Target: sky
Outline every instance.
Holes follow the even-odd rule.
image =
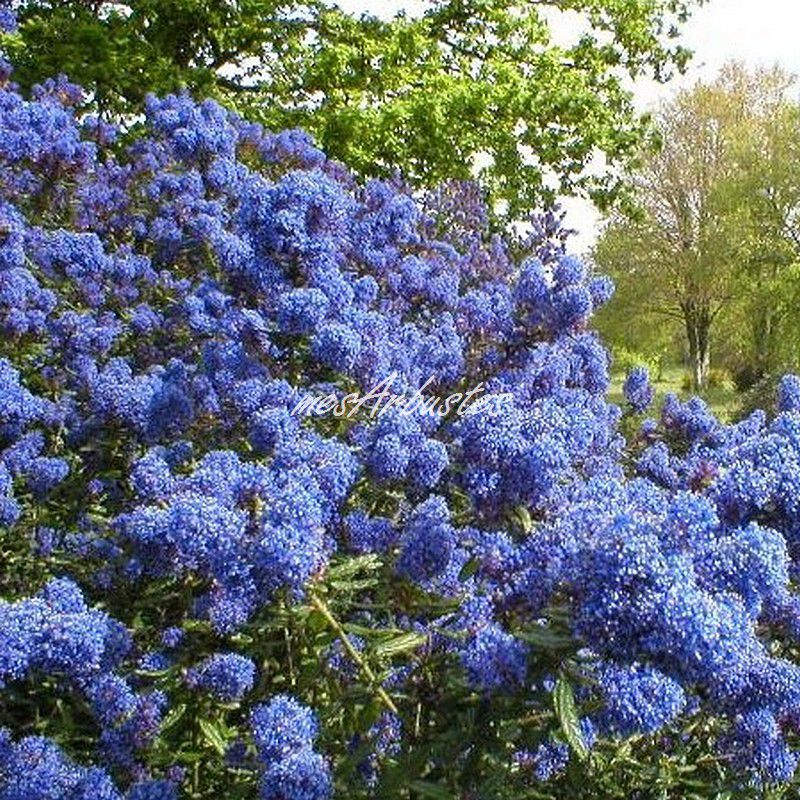
[[[684,28],[683,43],[695,53],[686,75],[661,86],[652,82],[641,83],[634,89],[640,107],[645,108],[672,94],[678,87],[713,78],[726,61],[737,59],[754,66],[771,66],[777,63],[788,71],[800,74],[800,8],[795,0],[712,0],[697,10]]]
[[[663,84],[641,79],[632,87],[637,108],[642,111],[652,110],[682,87],[690,86],[699,80],[711,80],[728,60],[740,60],[751,66],[771,67],[776,63],[791,73],[800,74],[800,0],[707,0],[706,4],[696,9],[683,30],[682,43],[695,53],[685,74]],[[561,201],[567,213],[567,225],[578,232],[571,242],[575,252],[585,252],[593,245],[603,221],[590,202],[568,198]],[[412,14],[426,5],[422,0],[339,0],[339,5],[352,12],[367,11],[388,17],[401,8]],[[555,31],[554,35],[564,34],[569,38],[570,30]]]

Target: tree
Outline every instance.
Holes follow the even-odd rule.
[[[777,117],[788,112],[785,97],[790,80],[779,70],[748,72],[740,65],[730,64],[712,84],[698,84],[664,105],[656,118],[662,144],[657,150],[646,154],[631,179],[638,211],[633,217],[615,213],[596,250],[597,262],[614,276],[618,285],[617,301],[607,313],[623,313],[650,326],[655,317],[677,320],[683,331],[695,390],[705,387],[710,367],[712,334],[722,313],[737,299],[746,251],[752,244],[741,221],[753,210],[752,176],[746,170],[758,161],[754,149]],[[766,208],[769,204],[766,195],[758,202]]]
[[[746,385],[771,372],[797,367],[800,326],[796,310],[800,295],[800,107],[794,103],[785,103],[779,97],[774,106],[766,108],[739,131],[733,141],[734,153],[739,168],[736,175],[722,190],[727,193],[731,210],[736,210],[739,247],[736,278],[737,288],[736,307],[726,321],[726,337],[736,341],[738,349],[736,365]]]
[[[107,116],[137,114],[145,91],[164,93],[186,87],[197,97],[220,96],[244,114],[273,128],[304,127],[332,157],[344,160],[363,176],[385,175],[398,168],[416,185],[433,185],[446,178],[464,179],[477,173],[498,214],[515,220],[558,192],[587,194],[603,205],[619,197],[623,187],[613,167],[624,164],[648,132],[647,119],[635,113],[624,79],[649,74],[662,81],[685,65],[689,53],[677,43],[679,28],[699,0],[539,0],[510,4],[496,0],[432,0],[418,17],[399,12],[386,21],[373,15],[354,16],[318,0],[240,0],[129,0],[123,4],[82,0],[26,0],[20,5],[20,30],[10,44],[22,88],[60,71],[92,91],[93,105]],[[585,168],[599,156],[610,165],[606,173],[590,177]],[[573,42],[560,42],[553,25],[576,32]]]

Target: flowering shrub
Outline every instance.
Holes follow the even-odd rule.
[[[81,90],[59,78],[23,98],[0,66],[0,543],[4,557],[0,609],[0,798],[245,798],[317,800],[333,796],[511,797],[607,757],[610,742],[680,730],[744,785],[791,780],[798,758],[793,739],[800,724],[800,670],[792,657],[800,610],[791,586],[800,565],[800,381],[785,379],[774,421],[759,413],[736,425],[722,426],[701,402],[672,399],[627,444],[618,430],[622,411],[607,401],[609,356],[587,324],[612,287],[566,254],[557,218],[543,214],[525,241],[494,235],[472,187],[454,184],[417,198],[400,181],[360,184],[297,131],[269,134],[209,102],[197,105],[187,97],[150,98],[142,132],[124,143],[108,125],[77,113]],[[394,391],[463,398],[477,386],[488,400],[470,413],[369,413],[306,416],[293,412],[308,397],[363,395],[391,377]],[[631,411],[644,414],[653,397],[644,371],[635,372],[624,387]]]

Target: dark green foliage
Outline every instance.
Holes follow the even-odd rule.
[[[421,16],[356,16],[320,2],[282,2],[278,0],[132,0],[126,5],[30,0],[21,5],[20,30],[8,47],[17,65],[15,77],[25,87],[61,72],[92,92],[92,106],[115,117],[139,113],[145,92],[160,94],[185,88],[197,96],[223,98],[249,117],[276,129],[300,126],[312,132],[325,151],[365,176],[387,175],[398,168],[414,184],[432,186],[447,178],[468,178],[477,171],[500,216],[517,219],[558,192],[586,194],[602,205],[619,198],[624,186],[611,170],[592,177],[583,171],[599,154],[613,167],[626,163],[648,132],[648,120],[635,113],[624,77],[650,75],[662,81],[685,64],[689,53],[677,44],[678,31],[697,0],[577,0],[509,5],[495,0],[452,0],[427,3]]]

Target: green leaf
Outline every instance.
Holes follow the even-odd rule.
[[[529,510],[524,506],[518,506],[513,513],[513,518],[520,526],[523,532],[526,534],[530,533],[533,529],[534,525]]]
[[[225,754],[227,747],[224,732],[220,724],[206,719],[199,719],[198,723],[205,740],[210,745],[221,755]]]
[[[588,748],[583,738],[573,692],[572,686],[562,675],[557,681],[553,696],[555,711],[562,731],[568,743],[580,760],[585,760],[589,754]]]
[[[363,572],[376,572],[381,566],[381,560],[374,554],[350,558],[343,562],[330,567],[327,571],[327,579],[334,581],[341,581]]]
[[[558,651],[571,651],[576,649],[576,643],[574,638],[570,635],[553,630],[551,627],[539,627],[517,632],[515,635],[522,640],[529,643],[538,649],[552,653]]]
[[[372,628],[355,623],[347,622],[341,625],[348,634],[354,634],[364,638],[376,638],[385,637],[391,635],[398,635],[404,633],[403,629],[393,628]]]
[[[415,632],[409,632],[393,638],[376,645],[374,651],[377,655],[384,656],[391,656],[416,649],[427,641],[427,635]]]
[[[356,592],[373,587],[379,583],[379,579],[375,576],[374,578],[354,579],[343,581],[338,580],[330,582],[330,587],[335,590]]]
[[[183,717],[187,709],[186,704],[182,703],[172,708],[171,708],[165,717],[160,727],[161,732],[166,731],[175,726]]]
[[[458,576],[459,581],[463,582],[467,580],[476,573],[480,565],[480,561],[477,559],[470,559],[462,568]]]

